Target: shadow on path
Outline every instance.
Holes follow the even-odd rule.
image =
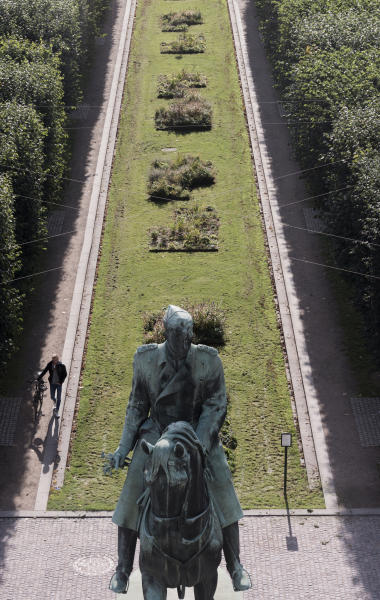
[[[307,351],[300,355],[309,378],[308,382],[314,388],[321,413],[333,476],[340,506],[345,508],[378,507],[380,498],[380,482],[378,466],[380,462],[380,447],[361,447],[351,407],[350,398],[362,395],[346,353],[339,312],[326,269],[297,260],[290,260],[290,271],[286,274],[294,286],[298,303],[299,326],[303,329]],[[274,89],[270,65],[266,58],[258,30],[258,21],[253,0],[240,0],[239,2],[248,51],[250,67],[255,85],[269,161],[272,170],[288,254],[297,259],[326,263],[321,236],[285,226],[289,224],[305,229],[306,225],[304,209],[312,205],[309,201],[302,201],[310,195],[307,189],[298,164],[293,157],[288,126],[280,111],[278,103],[279,97]]]
[[[361,447],[352,411],[350,398],[362,395],[346,353],[338,308],[331,286],[327,269],[301,262],[305,260],[326,264],[321,236],[289,227],[284,224],[307,228],[304,209],[313,205],[306,199],[310,195],[292,153],[289,130],[278,104],[279,97],[274,89],[270,66],[260,38],[254,1],[239,0],[251,71],[255,83],[266,146],[273,175],[287,249],[290,256],[301,260],[291,260],[288,276],[293,283],[297,298],[301,323],[305,338],[306,352],[301,357],[318,402],[334,481],[340,508],[368,508],[380,506],[380,480],[379,475],[380,447]],[[380,554],[376,527],[364,536],[363,531],[364,520],[372,517],[356,517],[341,518],[339,536],[344,542],[351,568],[353,586],[360,584],[365,587],[367,599],[379,600],[380,594],[377,580],[371,577],[367,562]],[[297,538],[293,535],[288,502],[285,495],[289,534],[286,538],[287,549],[293,551],[298,549]]]
[[[102,33],[107,35],[96,40],[92,50],[92,63],[89,69],[84,97],[81,107],[67,122],[72,141],[72,157],[69,178],[77,181],[68,181],[61,204],[51,209],[64,212],[62,231],[71,233],[50,239],[47,252],[37,270],[59,269],[29,280],[35,288],[27,295],[21,348],[12,360],[7,377],[1,383],[2,395],[8,397],[22,397],[15,439],[13,446],[0,446],[0,511],[33,510],[42,466],[45,472],[57,458],[53,449],[58,437],[58,423],[52,416],[52,405],[46,393],[40,417],[35,426],[33,422],[32,394],[26,387],[31,371],[36,371],[45,366],[53,352],[61,353],[64,344],[78,262],[81,250],[98,150],[112,75],[112,69],[121,27],[121,16],[124,6],[124,0],[112,0],[103,24]],[[1,528],[0,547],[0,569],[5,560],[7,542],[10,538],[15,524],[15,519],[5,519]]]

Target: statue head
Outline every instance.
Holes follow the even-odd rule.
[[[185,358],[190,348],[193,332],[193,321],[192,317],[188,312],[181,308],[173,305],[169,305],[163,318],[166,340],[170,351],[176,359],[181,359]]]

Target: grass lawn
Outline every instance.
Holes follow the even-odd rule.
[[[183,9],[201,10],[204,23],[196,29],[206,37],[206,53],[180,56],[160,53],[160,42],[176,39],[177,33],[161,32],[160,15],[178,9],[178,2],[165,0],[141,0],[138,5],[103,240],[71,460],[63,489],[51,493],[48,509],[114,509],[125,474],[103,477],[100,453],[114,451],[118,445],[130,388],[133,355],[137,346],[143,343],[143,313],[188,300],[192,304],[214,299],[223,307],[227,318],[227,344],[221,352],[230,399],[230,419],[238,444],[234,457],[234,482],[243,508],[284,506],[282,492],[283,452],[279,445],[280,432],[289,430],[295,433],[262,227],[227,9],[225,0],[211,0],[207,3],[187,2]],[[207,77],[208,85],[199,92],[213,105],[213,125],[210,131],[179,133],[155,130],[154,121],[155,110],[171,101],[157,98],[156,86],[159,75],[180,72],[183,68],[191,72],[200,72]],[[219,251],[212,253],[149,253],[149,229],[154,226],[164,226],[171,221],[174,208],[194,204],[215,206],[220,220]],[[193,190],[191,200],[154,204],[148,197],[147,180],[152,162],[158,158],[174,158],[177,153],[199,155],[203,161],[212,161],[216,174],[215,186]],[[305,469],[301,467],[296,443],[289,454],[288,486],[289,502],[292,507],[319,507],[324,505],[321,490],[309,492]],[[163,152],[168,148],[176,148],[176,152]]]

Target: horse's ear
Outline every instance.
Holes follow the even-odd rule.
[[[154,446],[150,444],[150,443],[143,439],[141,442],[141,447],[143,451],[146,455],[150,455],[152,453]]]
[[[177,458],[181,458],[184,456],[185,450],[184,446],[179,442],[177,442],[174,449],[174,453]]]

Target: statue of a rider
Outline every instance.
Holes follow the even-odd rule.
[[[116,571],[110,580],[110,589],[117,593],[126,593],[132,568],[138,531],[139,513],[138,500],[144,492],[144,465],[147,458],[141,447],[142,439],[154,445],[169,424],[178,421],[187,421],[192,425],[206,453],[206,464],[209,474],[209,494],[223,530],[223,552],[235,592],[251,588],[250,576],[240,563],[238,520],[242,518],[243,514],[232,483],[231,475],[218,434],[226,414],[226,394],[223,369],[217,350],[209,346],[192,344],[193,320],[189,312],[170,304],[164,316],[164,324],[166,341],[162,344],[148,344],[139,347],[134,357],[132,389],[127,408],[124,427],[119,446],[113,456],[115,468],[122,468],[129,452],[134,449],[126,480],[113,516],[113,521],[118,527],[118,563]]]

